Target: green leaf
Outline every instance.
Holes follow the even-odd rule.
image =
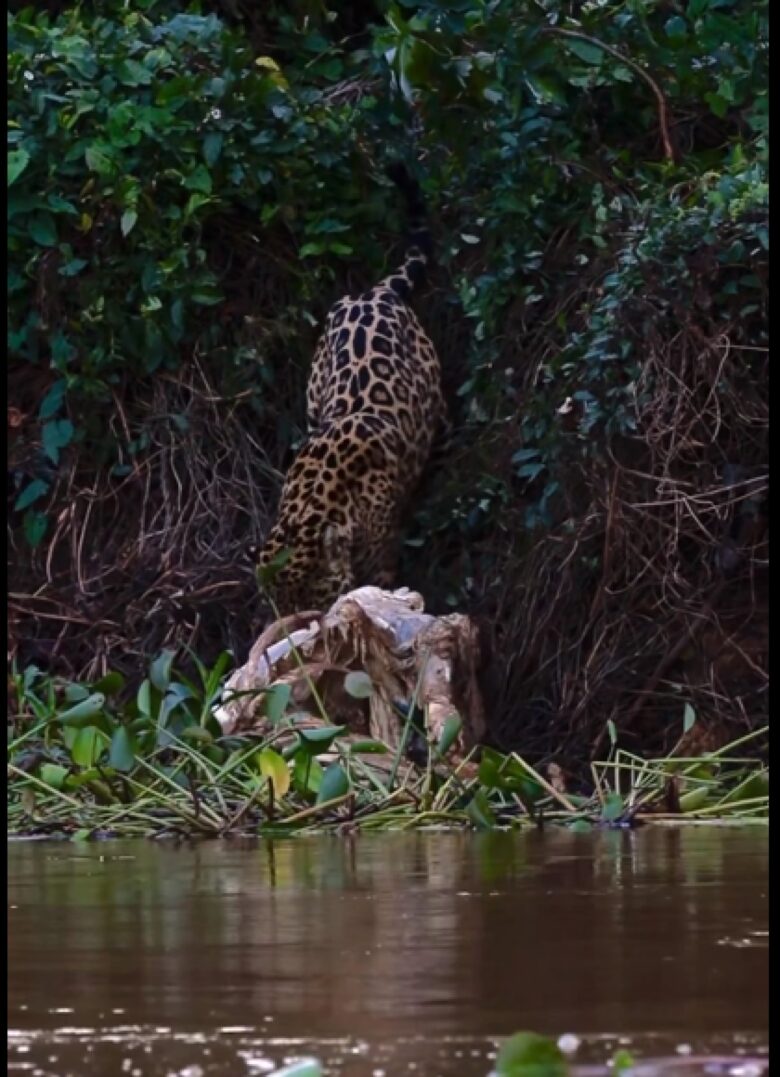
[[[96,763],[103,750],[103,743],[98,729],[94,726],[86,726],[76,730],[76,734],[70,749],[71,757],[75,764],[82,767],[91,767]]]
[[[687,32],[687,26],[685,21],[682,17],[675,15],[668,19],[664,27],[666,35],[672,39],[680,40],[686,36]]]
[[[554,78],[536,73],[532,76],[526,73],[524,80],[539,103],[552,103],[563,105],[567,103],[566,94]]]
[[[713,113],[719,118],[724,118],[728,110],[728,106],[729,102],[718,93],[709,92],[704,94],[704,99],[710,107]]]
[[[23,518],[23,528],[26,539],[31,548],[35,548],[41,542],[45,535],[48,525],[48,518],[46,514],[33,509],[28,511]]]
[[[60,380],[54,383],[47,392],[44,397],[39,408],[39,418],[43,420],[50,418],[61,408],[64,400],[66,388],[66,381]]]
[[[591,823],[588,819],[580,818],[575,820],[568,825],[569,830],[574,833],[590,833],[593,828]]]
[[[14,505],[15,511],[22,511],[28,507],[47,493],[49,489],[49,484],[40,479],[33,479],[20,493]]]
[[[152,718],[151,709],[151,685],[149,680],[145,679],[139,687],[136,699],[137,706],[140,714],[148,718]]]
[[[210,132],[204,137],[203,148],[203,155],[207,165],[211,167],[216,163],[221,153],[223,142],[223,135],[219,132]]]
[[[39,775],[41,780],[51,787],[58,790],[62,789],[69,772],[67,767],[58,764],[48,763],[44,763],[40,768]]]
[[[349,792],[350,786],[349,778],[340,764],[334,762],[325,769],[317,795],[316,803],[320,804],[344,795]]]
[[[107,696],[116,695],[124,688],[126,681],[125,677],[120,672],[114,671],[110,671],[92,685],[93,691],[102,693]]]
[[[474,826],[478,829],[494,829],[495,825],[495,817],[484,790],[479,789],[469,803],[467,809],[467,814]]]
[[[456,742],[462,729],[462,719],[456,714],[448,716],[444,721],[441,734],[436,749],[437,756],[445,756],[450,749]]]
[[[511,756],[504,756],[493,749],[483,748],[478,773],[479,782],[485,789],[499,789],[516,794],[531,815],[533,811],[534,802],[542,796],[542,790],[538,783],[532,779],[520,762]]]
[[[198,725],[192,725],[183,729],[179,735],[182,740],[198,742],[205,745],[209,745],[213,743],[214,738],[209,730]]]
[[[103,149],[94,144],[86,148],[85,153],[85,159],[88,169],[102,175],[107,175],[111,173],[113,169],[113,162]]]
[[[626,1049],[620,1049],[614,1055],[612,1061],[612,1072],[615,1074],[622,1074],[625,1070],[633,1068],[636,1064],[632,1055]]]
[[[30,155],[25,149],[19,148],[8,153],[7,158],[7,186],[11,186],[25,170],[30,160]]]
[[[589,64],[596,65],[601,63],[605,55],[604,50],[588,42],[575,39],[571,39],[567,38],[564,43],[566,47],[578,57]]]
[[[318,754],[327,751],[333,741],[345,731],[346,726],[341,725],[339,726],[326,726],[318,728],[304,729],[297,730],[303,743]]]
[[[620,818],[624,811],[624,802],[621,795],[615,792],[611,792],[605,795],[601,816],[604,821],[612,822]]]
[[[55,366],[60,366],[67,363],[75,356],[76,352],[75,348],[62,333],[58,331],[52,334],[50,341],[52,364]]]
[[[769,773],[768,768],[751,775],[741,782],[719,802],[724,805],[742,800],[769,796]]]
[[[130,59],[126,59],[119,63],[115,70],[116,76],[121,83],[126,86],[135,87],[142,85],[148,85],[152,82],[153,74],[150,70],[137,61]]]
[[[131,733],[124,724],[119,724],[115,730],[112,736],[109,752],[109,765],[122,772],[128,772],[132,770],[135,764],[137,746]]]
[[[348,751],[352,754],[387,754],[390,750],[388,746],[381,741],[371,740],[361,740],[350,743]]]
[[[546,469],[546,464],[539,462],[522,464],[515,472],[518,477],[533,480]]]
[[[708,787],[703,786],[688,791],[679,797],[680,810],[684,813],[696,811],[704,806],[709,799],[710,791]]]
[[[292,687],[288,684],[277,684],[266,690],[263,700],[262,712],[272,725],[278,724],[284,716],[292,694]]]
[[[344,687],[347,693],[354,698],[359,699],[365,699],[370,697],[373,692],[373,684],[368,674],[362,671],[356,671],[346,674],[344,681]]]
[[[607,727],[608,733],[612,747],[614,747],[617,743],[617,731],[615,723],[612,719],[607,719]]]
[[[72,683],[65,688],[64,695],[65,699],[70,703],[80,702],[90,697],[90,690],[82,684]]]
[[[80,258],[75,258],[70,260],[61,266],[58,271],[59,275],[68,278],[76,276],[80,271],[88,265],[88,260]]]
[[[484,748],[482,752],[478,770],[478,782],[487,789],[495,789],[503,787],[501,767],[504,757],[492,749]]]
[[[49,193],[46,200],[49,207],[57,213],[75,216],[80,216],[77,208],[69,201],[54,193]]]
[[[58,720],[62,725],[74,728],[82,728],[89,725],[94,717],[101,712],[105,703],[105,695],[101,692],[94,692],[86,699],[65,710],[58,715]]]
[[[299,257],[303,258],[320,254],[324,252],[326,248],[326,244],[321,242],[310,242],[302,245],[298,253]]]
[[[266,565],[258,565],[256,568],[256,576],[258,585],[261,589],[265,590],[272,586],[274,580],[283,567],[288,563],[293,554],[293,550],[287,548],[279,551]]]
[[[195,303],[200,305],[211,306],[216,305],[223,301],[223,296],[217,291],[212,292],[198,291],[191,294],[190,299]]]
[[[134,209],[127,209],[122,215],[120,222],[120,226],[122,235],[127,236],[131,232],[138,220],[138,212]]]
[[[151,663],[149,671],[149,679],[152,685],[162,694],[166,692],[170,683],[171,675],[171,665],[176,652],[172,649],[164,649],[156,659]]]
[[[277,752],[271,748],[266,748],[254,756],[261,774],[271,782],[274,792],[274,796],[278,799],[287,795],[291,782],[291,774],[287,761]]]
[[[565,1057],[553,1039],[529,1032],[518,1032],[503,1043],[497,1055],[495,1070],[497,1077],[566,1077],[569,1071]]]
[[[68,445],[73,438],[74,430],[72,422],[67,419],[55,419],[43,424],[41,433],[44,452],[54,464],[58,463],[60,450]]]
[[[210,194],[212,190],[212,181],[211,176],[207,168],[200,163],[184,180],[184,184],[185,188],[205,194]]]
[[[320,787],[324,771],[322,767],[316,759],[304,754],[296,756],[293,768],[293,778],[295,785],[299,792],[305,795],[316,794]]]
[[[57,241],[57,231],[55,219],[48,211],[43,213],[35,214],[28,223],[28,232],[31,238],[40,246],[49,247],[56,245]]]

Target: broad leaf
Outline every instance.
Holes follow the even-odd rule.
[[[30,155],[25,149],[21,148],[16,150],[9,152],[7,156],[7,186],[11,186],[25,170],[30,160]]]
[[[166,692],[170,683],[171,666],[176,651],[172,649],[164,649],[150,665],[149,674],[149,679],[152,685],[162,694]]]
[[[70,749],[73,762],[82,767],[89,767],[95,765],[103,750],[103,742],[98,729],[94,726],[87,726],[76,730],[76,734]]]
[[[483,790],[477,790],[467,808],[467,814],[474,826],[478,829],[493,829],[495,826],[495,817],[486,795]]]
[[[291,782],[291,776],[289,766],[283,757],[272,748],[264,748],[255,758],[261,774],[271,782],[274,791],[274,795],[277,799],[285,796],[289,789]]]
[[[40,479],[34,479],[20,493],[14,505],[15,511],[23,511],[36,501],[47,493],[49,489],[49,484]]]
[[[53,788],[58,790],[62,789],[69,772],[67,767],[58,764],[46,763],[41,766],[39,773],[41,780]]]
[[[132,735],[125,724],[119,724],[113,734],[109,750],[109,764],[118,771],[125,772],[131,771],[135,765],[136,753],[137,748]]]
[[[566,1077],[568,1069],[565,1057],[555,1041],[535,1033],[527,1032],[518,1032],[503,1043],[497,1055],[495,1069],[496,1077]]]
[[[105,695],[100,692],[94,692],[85,700],[79,702],[59,714],[58,719],[62,725],[74,728],[82,728],[90,723],[95,716],[101,712],[105,703]]]
[[[611,792],[605,795],[601,816],[604,821],[613,822],[619,819],[623,813],[625,807],[623,799],[618,793]]]
[[[460,734],[462,727],[462,720],[457,714],[450,715],[445,719],[439,741],[435,749],[439,756],[445,756],[450,749],[456,742]]]
[[[349,778],[340,764],[334,762],[325,769],[317,795],[316,803],[322,803],[343,796],[350,790]]]
[[[277,684],[266,690],[263,698],[262,711],[272,725],[278,724],[284,716],[292,694],[292,687],[288,684]]]

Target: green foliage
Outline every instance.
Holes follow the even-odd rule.
[[[510,544],[520,557],[532,531],[577,519],[578,477],[605,457],[605,442],[634,434],[638,410],[653,391],[644,364],[647,341],[705,325],[750,352],[765,345],[767,232],[767,0],[695,0],[672,7],[657,0],[521,4],[513,0],[406,3],[381,0],[360,16],[341,5],[265,5],[252,26],[222,20],[217,4],[108,3],[67,6],[57,18],[30,7],[8,18],[8,311],[11,396],[24,397],[35,459],[12,465],[14,549],[35,593],[50,543],[83,551],[63,521],[76,473],[97,503],[146,462],[150,498],[166,498],[153,432],[166,423],[177,439],[192,420],[184,410],[159,414],[156,390],[207,366],[218,407],[240,395],[263,443],[275,447],[262,495],[270,502],[284,454],[297,440],[302,412],[302,381],[318,322],[337,293],[371,282],[393,258],[403,221],[380,168],[389,156],[414,157],[432,211],[437,263],[434,285],[424,298],[424,320],[441,346],[467,465],[443,481],[420,515],[414,545],[444,543],[454,569],[438,567],[442,596],[452,605],[465,604],[498,564],[493,550]],[[209,734],[209,713],[222,673],[201,669],[197,703],[147,680],[135,700],[141,718],[193,713],[189,739]],[[517,797],[535,811],[539,790],[527,772],[510,767],[490,777],[492,798]],[[320,779],[301,753],[294,765],[310,800]],[[107,547],[103,523],[85,530],[87,559]],[[135,734],[116,738],[115,762],[138,750]],[[264,705],[283,723],[288,701],[269,694]],[[246,504],[246,483],[225,495]]]
[[[624,402],[609,395],[609,384],[630,385],[631,342],[614,346],[614,311],[643,287],[643,267],[660,262],[683,278],[686,252],[765,203],[766,84],[766,2],[754,0],[735,18],[728,4],[697,3],[671,18],[662,4],[591,5],[574,20],[559,5],[532,8],[504,0],[491,6],[422,4],[412,13],[390,4],[383,23],[367,27],[371,47],[347,52],[336,17],[301,21],[272,7],[266,15],[279,50],[291,59],[281,68],[213,14],[174,13],[169,4],[101,5],[98,14],[75,8],[54,21],[30,8],[9,17],[9,350],[13,361],[47,365],[57,377],[41,410],[45,451],[54,464],[69,444],[106,433],[106,402],[132,380],[175,368],[194,354],[230,350],[233,333],[217,315],[236,283],[225,270],[222,231],[239,228],[261,262],[283,241],[305,262],[284,267],[295,303],[277,316],[298,318],[344,257],[377,268],[385,254],[376,238],[387,216],[385,189],[369,176],[374,159],[406,142],[406,99],[419,101],[424,117],[427,184],[432,200],[457,207],[439,246],[474,337],[462,395],[486,416],[507,406],[492,368],[500,353],[508,308],[541,309],[571,275],[581,273],[620,237],[616,268],[602,277],[600,298],[584,319],[585,332],[561,323],[561,353],[539,384],[576,382],[586,406],[585,430],[600,422],[620,428],[628,422]],[[658,161],[656,101],[646,85],[609,47],[660,78],[670,107],[692,117],[678,164]],[[533,481],[549,472],[555,421],[533,400],[523,436],[541,455],[519,458],[518,478]],[[561,278],[544,271],[545,250],[561,228],[574,230],[575,259]],[[378,90],[351,103],[327,97],[333,81],[354,76],[375,82]],[[767,243],[765,225],[736,226],[734,241]],[[697,127],[721,123],[721,145],[698,148]],[[67,399],[75,424],[57,417]],[[560,35],[558,31],[586,34],[604,44]]]
[[[246,41],[225,28],[215,16],[179,15],[163,20],[108,4],[109,15],[72,14],[54,23],[28,9],[9,21],[10,141],[15,148],[10,164],[9,246],[14,315],[11,330],[15,353],[29,361],[47,357],[53,368],[86,397],[104,398],[120,374],[141,375],[176,365],[212,319],[205,311],[225,298],[203,241],[208,224],[240,206],[258,230],[277,213],[294,218],[300,193],[306,192],[305,211],[312,226],[328,206],[319,205],[314,170],[328,166],[328,124],[319,126],[317,110],[292,96],[285,80],[275,68],[256,64]],[[66,304],[55,321],[47,309],[28,310],[31,285],[45,268],[50,280],[47,304]],[[280,207],[275,193],[284,188],[286,205]]]
[[[484,747],[477,774],[466,780],[444,755],[459,730],[457,720],[447,721],[434,757],[419,771],[396,756],[388,776],[387,745],[351,738],[345,724],[313,724],[307,715],[294,712],[287,686],[275,686],[264,693],[265,734],[225,735],[213,714],[227,669],[224,655],[210,669],[197,662],[200,684],[178,673],[171,651],[164,651],[150,664],[149,675],[134,694],[114,672],[89,685],[52,679],[32,667],[10,679],[18,709],[10,716],[8,737],[9,811],[13,831],[60,830],[83,837],[85,831],[150,834],[171,831],[213,834],[234,830],[253,833],[271,826],[330,828],[348,822],[357,827],[424,825],[429,820],[482,830],[539,822],[543,815],[576,831],[629,826],[636,815],[665,805],[670,778],[684,789],[678,811],[707,818],[764,818],[768,803],[768,769],[734,754],[737,748],[765,730],[696,760],[674,758],[647,762],[617,748],[609,760],[596,765],[597,787],[588,797],[556,792],[526,760]]]
[[[49,371],[39,413],[43,450],[55,468],[67,447],[90,452],[91,466],[144,453],[149,435],[128,442],[111,422],[117,402],[130,400],[140,380],[173,371],[199,353],[239,369],[249,353],[239,344],[235,322],[219,314],[237,278],[224,268],[238,256],[263,278],[297,254],[307,259],[305,273],[289,264],[291,307],[274,311],[281,336],[286,315],[300,332],[302,315],[319,283],[332,279],[330,263],[353,253],[344,233],[371,234],[384,211],[384,188],[366,194],[351,109],[326,109],[312,86],[292,86],[272,59],[255,56],[246,37],[226,27],[216,15],[170,14],[163,5],[145,4],[146,11],[111,3],[92,11],[73,9],[54,21],[31,8],[9,17],[8,245],[9,349],[13,376],[31,364]],[[21,489],[16,507],[20,512],[49,493],[51,479],[40,476]],[[41,541],[44,515],[37,506],[24,523],[31,544]],[[369,240],[362,254],[377,261]],[[245,264],[235,271],[243,288]]]
[[[502,1044],[496,1060],[496,1077],[566,1077],[569,1071],[566,1059],[554,1040],[536,1033],[528,1032],[517,1032]]]

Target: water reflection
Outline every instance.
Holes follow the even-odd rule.
[[[9,848],[10,1017],[19,1036],[65,1025],[99,1030],[124,1025],[191,1035],[239,1027],[250,1051],[262,1041],[369,1045],[374,1063],[379,1045],[416,1043],[404,1064],[429,1060],[417,1073],[482,1073],[494,1037],[524,1026],[549,1033],[576,1032],[603,1047],[603,1037],[629,1036],[672,1048],[682,1040],[713,1050],[742,1036],[747,1046],[766,1039],[767,848],[765,831],[648,830],[587,835],[558,832],[478,835],[414,833],[308,839],[251,845],[212,843],[176,848],[161,844],[15,845]],[[371,1073],[364,1056],[348,1054],[337,1073]],[[453,1070],[455,1050],[466,1052]],[[72,1020],[55,1011],[68,1007]]]

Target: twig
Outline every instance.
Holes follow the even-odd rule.
[[[581,31],[557,27],[544,27],[542,33],[583,40],[609,53],[633,71],[649,85],[657,100],[659,126],[666,160],[676,162],[676,154],[670,137],[668,119],[668,108],[665,96],[658,84],[641,66],[617,49],[601,40]]]

